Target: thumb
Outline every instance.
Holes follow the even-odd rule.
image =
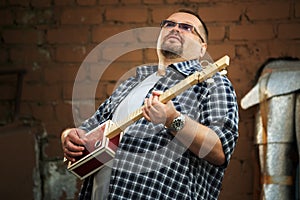
[[[86,133],[87,132],[81,129],[77,128],[75,130],[79,138],[85,141],[86,143],[87,140]]]

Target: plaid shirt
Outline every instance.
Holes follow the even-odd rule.
[[[234,149],[238,136],[238,110],[235,93],[229,80],[218,73],[213,76],[214,82],[210,83],[204,82],[196,84],[179,95],[172,100],[177,110],[204,125],[214,130],[219,137],[226,157],[226,162],[221,166],[216,166],[199,157],[188,150],[188,148],[181,143],[161,124],[154,125],[143,118],[131,125],[124,134],[120,143],[114,159],[109,189],[109,199],[195,199],[217,199],[219,194],[224,173]],[[116,90],[98,109],[94,115],[83,123],[81,128],[88,131],[107,120],[111,118],[114,111],[119,104],[135,86],[151,74],[157,71],[157,67],[144,66],[138,68],[136,76],[130,78],[120,85]],[[188,75],[194,72],[202,69],[198,61],[185,61],[187,62],[177,63],[172,65],[167,68],[166,75],[159,80],[146,96],[150,95],[152,90],[164,91],[173,86]],[[86,178],[82,186],[79,198],[86,200],[91,198],[93,179],[93,175]]]

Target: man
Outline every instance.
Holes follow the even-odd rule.
[[[238,135],[238,111],[235,93],[228,79],[217,74],[213,77],[214,83],[203,82],[195,85],[165,104],[159,102],[158,98],[161,93],[176,84],[182,79],[196,71],[202,70],[199,60],[205,53],[207,46],[208,32],[205,25],[198,15],[186,10],[182,10],[173,14],[162,22],[160,35],[158,39],[158,50],[159,66],[145,66],[138,68],[136,77],[131,77],[118,87],[114,93],[100,106],[94,115],[83,123],[81,127],[65,130],[62,134],[62,144],[65,156],[69,161],[74,161],[76,157],[81,155],[86,141],[84,134],[93,128],[109,119],[117,122],[124,119],[123,113],[130,113],[143,104],[143,118],[134,123],[124,130],[124,134],[117,150],[111,169],[107,167],[97,173],[86,178],[81,190],[80,199],[209,199],[217,199],[221,186],[223,175],[235,146]]]

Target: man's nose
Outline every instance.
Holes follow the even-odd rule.
[[[179,24],[176,24],[173,28],[172,26],[172,30],[177,30],[175,31],[180,32],[181,29],[179,28]]]
[[[179,28],[178,23],[177,25],[171,28],[170,33],[174,33],[172,34],[176,33],[178,33],[176,34],[180,33],[181,29]]]

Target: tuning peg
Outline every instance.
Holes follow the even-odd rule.
[[[214,83],[214,79],[212,78],[210,78],[205,81],[209,84],[210,84]]]
[[[227,75],[227,70],[223,69],[225,70],[220,71],[220,74],[223,75]]]

